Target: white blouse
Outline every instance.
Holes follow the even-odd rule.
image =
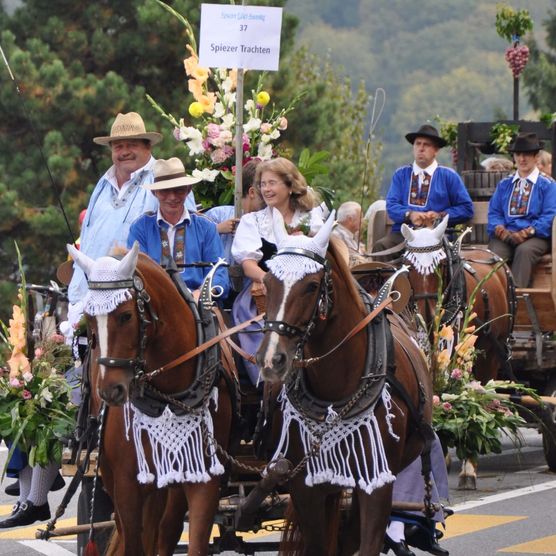
[[[259,261],[263,258],[262,247],[262,239],[275,244],[276,242],[273,229],[272,207],[266,207],[259,211],[248,213],[242,216],[237,228],[231,250],[232,257],[239,265],[245,260],[252,260]],[[322,216],[322,211],[318,207],[308,212],[304,211],[296,210],[291,221],[290,227],[294,227],[303,223],[307,223],[310,228],[310,235],[316,234],[323,224]]]

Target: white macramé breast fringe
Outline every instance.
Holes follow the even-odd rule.
[[[446,252],[441,248],[431,252],[414,252],[408,251],[404,254],[404,258],[416,269],[419,274],[426,276],[433,273],[440,262],[446,258]]]
[[[308,460],[305,482],[308,486],[326,483],[347,487],[357,487],[370,494],[376,489],[396,480],[390,469],[386,456],[378,421],[374,413],[375,404],[372,408],[360,415],[349,420],[337,419],[337,415],[330,406],[325,423],[311,421],[310,425],[317,436],[320,432],[325,431],[322,437],[319,452]],[[289,435],[293,421],[297,423],[305,454],[310,454],[315,437],[306,425],[306,419],[296,410],[283,389],[282,398],[283,424],[281,438],[273,459],[287,453],[290,440]],[[395,417],[391,412],[392,401],[389,390],[385,387],[382,393],[382,400],[385,406],[388,431],[393,438],[400,440],[393,430],[391,421]],[[330,420],[337,420],[331,427]]]
[[[189,482],[194,483],[208,482],[214,476],[224,474],[224,468],[211,448],[209,457],[205,453],[206,442],[203,436],[203,421],[211,438],[213,434],[213,422],[208,406],[212,399],[216,406],[218,390],[214,388],[212,394],[203,407],[197,411],[177,417],[167,406],[161,416],[157,418],[146,415],[128,403],[125,409],[125,428],[128,433],[131,425],[136,451],[139,471],[137,477],[140,484],[152,483],[156,479],[157,488],[163,487],[169,484]],[[152,451],[154,469],[151,470],[147,461],[142,441],[143,431],[147,435]]]

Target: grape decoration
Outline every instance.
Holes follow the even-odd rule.
[[[507,48],[505,52],[505,58],[512,72],[514,78],[518,78],[527,64],[529,57],[529,50],[528,46],[517,43]]]

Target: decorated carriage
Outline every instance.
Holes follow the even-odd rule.
[[[509,365],[500,366],[496,364],[496,351],[504,355],[502,349],[495,350],[490,359],[494,368],[499,366],[496,378],[511,380],[531,387],[539,395],[544,397],[545,404],[540,406],[540,399],[525,397],[522,401],[532,413],[527,411],[523,412],[532,427],[538,427],[543,437],[543,445],[548,468],[556,470],[556,426],[554,406],[556,389],[555,321],[556,295],[556,274],[552,271],[556,253],[553,243],[551,252],[543,256],[533,271],[533,281],[530,288],[512,288],[508,290],[509,307],[512,318],[507,355]],[[474,202],[474,217],[468,224],[472,229],[462,242],[460,254],[465,263],[466,273],[474,272],[471,267],[477,262],[478,254],[485,252],[488,239],[486,232],[488,201],[499,181],[508,174],[480,169],[479,155],[485,152],[492,153],[494,148],[490,142],[492,123],[459,123],[458,132],[458,168]],[[372,251],[372,245],[386,234],[391,225],[383,200],[374,205],[368,224],[368,250]],[[543,122],[512,122],[524,131],[534,131],[541,139],[548,140],[554,146],[554,127],[547,127]],[[486,284],[478,294],[485,296],[486,305],[490,305],[490,318],[495,320],[499,317],[492,305],[492,296]],[[497,341],[491,336],[485,349],[489,349],[488,345],[496,345]],[[553,237],[556,232],[556,219],[552,227]],[[492,257],[491,269],[497,262]]]

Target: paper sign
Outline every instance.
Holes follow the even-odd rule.
[[[202,4],[201,14],[199,58],[199,64],[204,67],[238,68],[277,71],[279,66],[280,39],[282,16],[282,8],[274,7],[222,5],[214,4]]]

